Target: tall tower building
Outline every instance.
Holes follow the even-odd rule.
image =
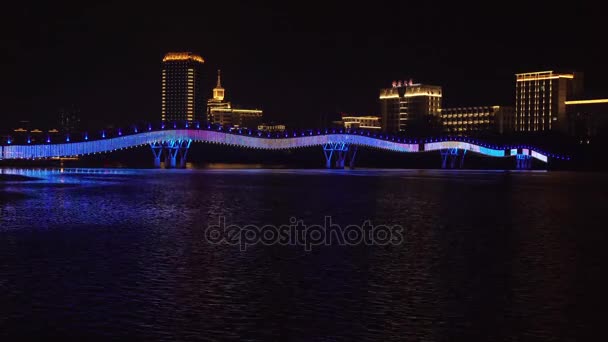
[[[390,133],[403,132],[415,135],[428,128],[440,128],[440,118],[442,103],[442,88],[438,86],[415,84],[410,80],[409,82],[405,81],[393,82],[392,87],[380,90],[380,95],[382,131]]]
[[[577,96],[582,90],[582,74],[578,73],[556,73],[553,71],[541,71],[536,72],[516,74],[515,130],[521,132],[526,132],[549,131],[555,130],[563,132],[567,132],[568,128],[568,121],[566,111],[566,100]]]
[[[256,128],[261,122],[263,111],[260,109],[247,109],[234,106],[230,102],[226,100],[226,93],[221,84],[221,75],[220,70],[218,70],[216,87],[213,90],[213,97],[207,101],[207,122],[217,124],[224,126],[237,127]]]
[[[204,61],[201,56],[190,52],[170,52],[165,55],[162,62],[162,66],[161,83],[162,87],[161,96],[161,121],[199,121],[204,119],[204,115],[206,111],[205,104],[203,97],[202,80],[202,68]]]
[[[217,81],[216,86],[213,90],[213,99],[219,101],[223,101],[225,91],[223,87],[222,89],[221,82],[221,72],[218,68]]]
[[[215,118],[213,113],[215,109],[221,109],[219,108],[228,109],[232,108],[230,102],[225,101],[225,89],[221,85],[221,72],[219,69],[217,72],[217,81],[216,86],[213,90],[213,97],[207,101],[207,122],[212,123],[216,122]]]

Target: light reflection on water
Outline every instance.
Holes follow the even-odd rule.
[[[58,169],[2,169],[2,174],[25,175],[36,180],[0,182],[0,336],[30,338],[37,334],[60,338],[202,339],[391,340],[588,340],[604,331],[596,312],[606,284],[601,275],[606,265],[604,218],[606,210],[608,177],[597,174],[495,171],[377,170],[202,169],[198,170]],[[204,241],[204,228],[222,215],[231,224],[283,224],[292,216],[317,224],[330,214],[339,225],[359,224],[368,219],[378,224],[400,224],[406,228],[405,243],[400,246],[319,247],[308,253],[295,246],[257,246],[242,252],[232,246],[210,245]]]

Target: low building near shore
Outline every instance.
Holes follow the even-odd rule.
[[[284,124],[268,123],[263,123],[259,125],[258,124],[257,128],[259,131],[272,133],[270,132],[282,132],[286,130],[286,126]]]

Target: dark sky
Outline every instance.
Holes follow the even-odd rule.
[[[330,116],[342,111],[360,114],[378,114],[378,88],[390,85],[392,80],[412,78],[417,82],[441,85],[444,89],[444,106],[510,104],[514,101],[514,73],[541,70],[579,70],[585,72],[585,85],[589,95],[608,97],[606,57],[606,22],[602,6],[571,1],[567,7],[556,2],[528,4],[487,2],[483,5],[453,1],[446,5],[436,1],[356,2],[283,2],[279,5],[254,5],[250,2],[200,1],[189,4],[183,1],[164,1],[159,5],[147,3],[135,4],[116,3],[68,5],[52,2],[46,5],[20,3],[4,9],[1,16],[2,40],[1,114],[5,123],[20,119],[43,121],[53,119],[60,107],[74,104],[79,107],[85,120],[112,123],[158,119],[160,103],[160,60],[167,51],[193,51],[205,57],[208,92],[215,82],[215,70],[221,67],[229,99],[238,104],[261,106],[272,119],[305,126],[318,126],[321,115]]]

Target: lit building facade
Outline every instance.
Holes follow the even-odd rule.
[[[380,116],[342,116],[342,124],[344,128],[349,129],[360,129],[379,130],[383,129],[380,123]]]
[[[542,72],[521,73],[516,75],[516,101],[515,108],[516,112],[515,129],[520,132],[527,132],[550,131],[554,130],[567,133],[568,129],[568,120],[566,112],[566,100],[578,96],[582,91],[582,73],[556,73],[553,71],[540,71]]]
[[[415,130],[440,124],[440,115],[442,103],[442,88],[438,86],[418,84],[413,84],[411,80],[408,82],[394,82],[391,88],[380,89],[381,119],[382,131],[391,133],[400,132],[412,133],[416,134]]]
[[[258,126],[261,121],[263,115],[263,111],[259,109],[243,109],[228,107],[230,108],[211,108],[211,114],[212,122],[224,126],[247,128],[254,128]]]
[[[267,132],[282,132],[286,130],[286,126],[282,124],[269,123],[269,124],[264,123],[259,125],[258,125],[257,129],[260,131]]]
[[[513,131],[515,122],[515,108],[507,106],[478,106],[474,107],[444,108],[441,111],[441,121],[443,126],[444,132],[451,134],[462,135],[466,135],[478,133],[492,133],[505,134]]]
[[[202,79],[203,75],[202,69],[204,61],[201,56],[188,52],[173,52],[165,54],[162,63],[161,83],[162,87],[161,94],[161,121],[200,121],[204,119],[205,107],[205,103],[203,99]]]
[[[207,101],[207,119],[209,123],[225,126],[249,128],[255,128],[261,123],[263,112],[261,109],[252,109],[236,108],[228,101],[226,101],[226,91],[221,85],[221,73],[218,69],[217,82],[216,86],[213,90],[213,97]]]
[[[576,137],[581,144],[590,144],[598,134],[608,135],[608,99],[588,99],[586,100],[573,100],[565,102],[567,109],[569,124],[569,135]]]

